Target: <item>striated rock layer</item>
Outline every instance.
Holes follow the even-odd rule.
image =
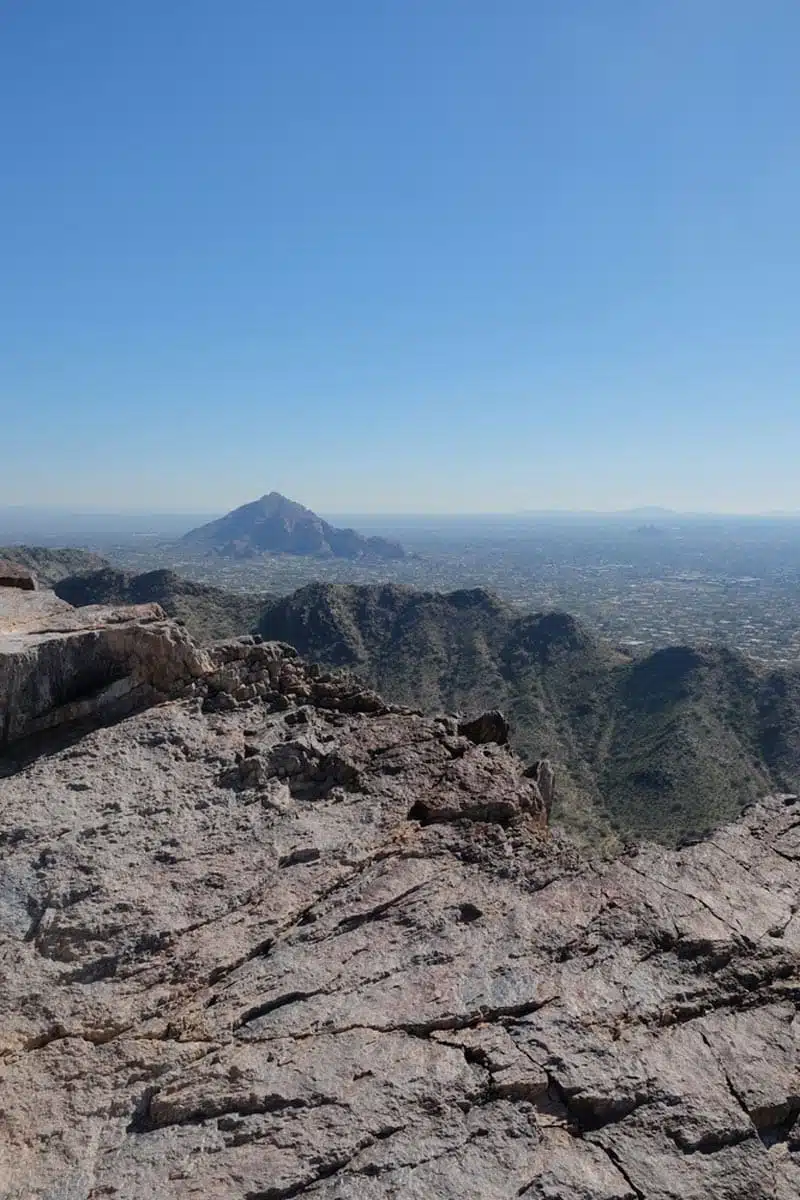
[[[99,716],[121,705],[132,707],[175,692],[211,668],[210,658],[155,604],[126,607],[91,606],[75,609],[49,591],[24,591],[0,586],[0,748],[12,742],[82,718]]]
[[[544,822],[543,795],[507,746],[483,739],[504,728],[497,713],[475,729],[390,706],[352,680],[308,669],[287,646],[237,642],[214,648],[212,668],[189,699],[164,704],[26,761],[6,761],[0,785],[0,1195],[11,1200],[139,1200],[144,1196],[238,1200],[422,1198],[564,1200],[788,1200],[800,1194],[800,1082],[797,1068],[800,806],[789,797],[769,799],[708,841],[677,852],[646,847],[611,864],[586,862]]]

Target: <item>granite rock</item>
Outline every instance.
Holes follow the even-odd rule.
[[[451,722],[381,705],[354,680],[312,671],[284,646],[237,643],[218,647],[193,693],[37,755],[4,762],[0,787],[0,1193],[8,1200],[140,1200],[144,1196],[230,1200],[414,1200],[572,1200],[789,1200],[800,1193],[800,1080],[798,1073],[800,806],[794,797],[770,797],[706,841],[674,852],[646,845],[612,862],[586,861],[545,819],[534,784],[508,747],[472,743]],[[233,692],[263,683],[267,695]],[[227,695],[232,707],[207,706]]]

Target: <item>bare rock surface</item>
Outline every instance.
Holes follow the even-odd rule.
[[[100,713],[124,702],[128,704],[170,694],[210,669],[211,661],[179,626],[168,620],[157,604],[124,607],[92,606],[76,609],[50,592],[0,588],[0,747],[57,726]]]
[[[454,722],[387,705],[353,679],[308,669],[287,646],[250,640],[215,646],[210,670],[187,699],[172,701],[24,760],[3,759],[0,797],[0,1195],[9,1200],[138,1200],[147,1196],[231,1200],[426,1198],[500,1200],[789,1200],[800,1194],[800,1080],[798,1074],[800,807],[792,797],[772,797],[705,842],[677,851],[646,847],[610,863],[587,862],[545,822],[541,794],[507,746],[470,741]]]
[[[0,588],[15,588],[27,591],[35,591],[37,586],[35,577],[30,570],[19,564],[0,557]]]

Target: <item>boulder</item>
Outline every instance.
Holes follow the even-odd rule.
[[[122,607],[89,606],[76,610],[50,592],[0,590],[0,748],[20,739],[82,718],[93,717],[165,698],[211,668],[210,660],[175,623],[169,620],[157,605]]]
[[[552,810],[555,793],[555,771],[549,759],[546,755],[532,764],[523,773],[535,783],[540,795],[549,819]]]
[[[17,564],[4,559],[0,559],[0,588],[17,588],[21,590],[30,591],[36,590],[37,586],[35,576],[27,569]]]
[[[458,732],[477,745],[492,743],[506,745],[509,740],[509,725],[502,713],[497,710],[490,710],[471,720],[463,721],[458,725]]]

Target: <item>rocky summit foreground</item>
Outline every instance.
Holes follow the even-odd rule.
[[[47,590],[19,589],[0,571],[0,749],[18,740],[67,725],[79,719],[120,714],[179,692],[211,669],[211,659],[155,604],[117,607],[92,606],[76,609]]]
[[[787,797],[768,800],[706,842],[676,852],[647,847],[609,864],[586,862],[545,823],[541,794],[508,747],[467,737],[454,720],[387,706],[354,680],[307,668],[287,646],[249,643],[218,646],[190,694],[90,732],[57,731],[61,741],[9,748],[0,773],[0,1194],[7,1200],[136,1200],[165,1197],[241,1200],[422,1198],[564,1200],[789,1200],[800,1194],[800,1087],[797,1052],[800,849],[800,804]]]

